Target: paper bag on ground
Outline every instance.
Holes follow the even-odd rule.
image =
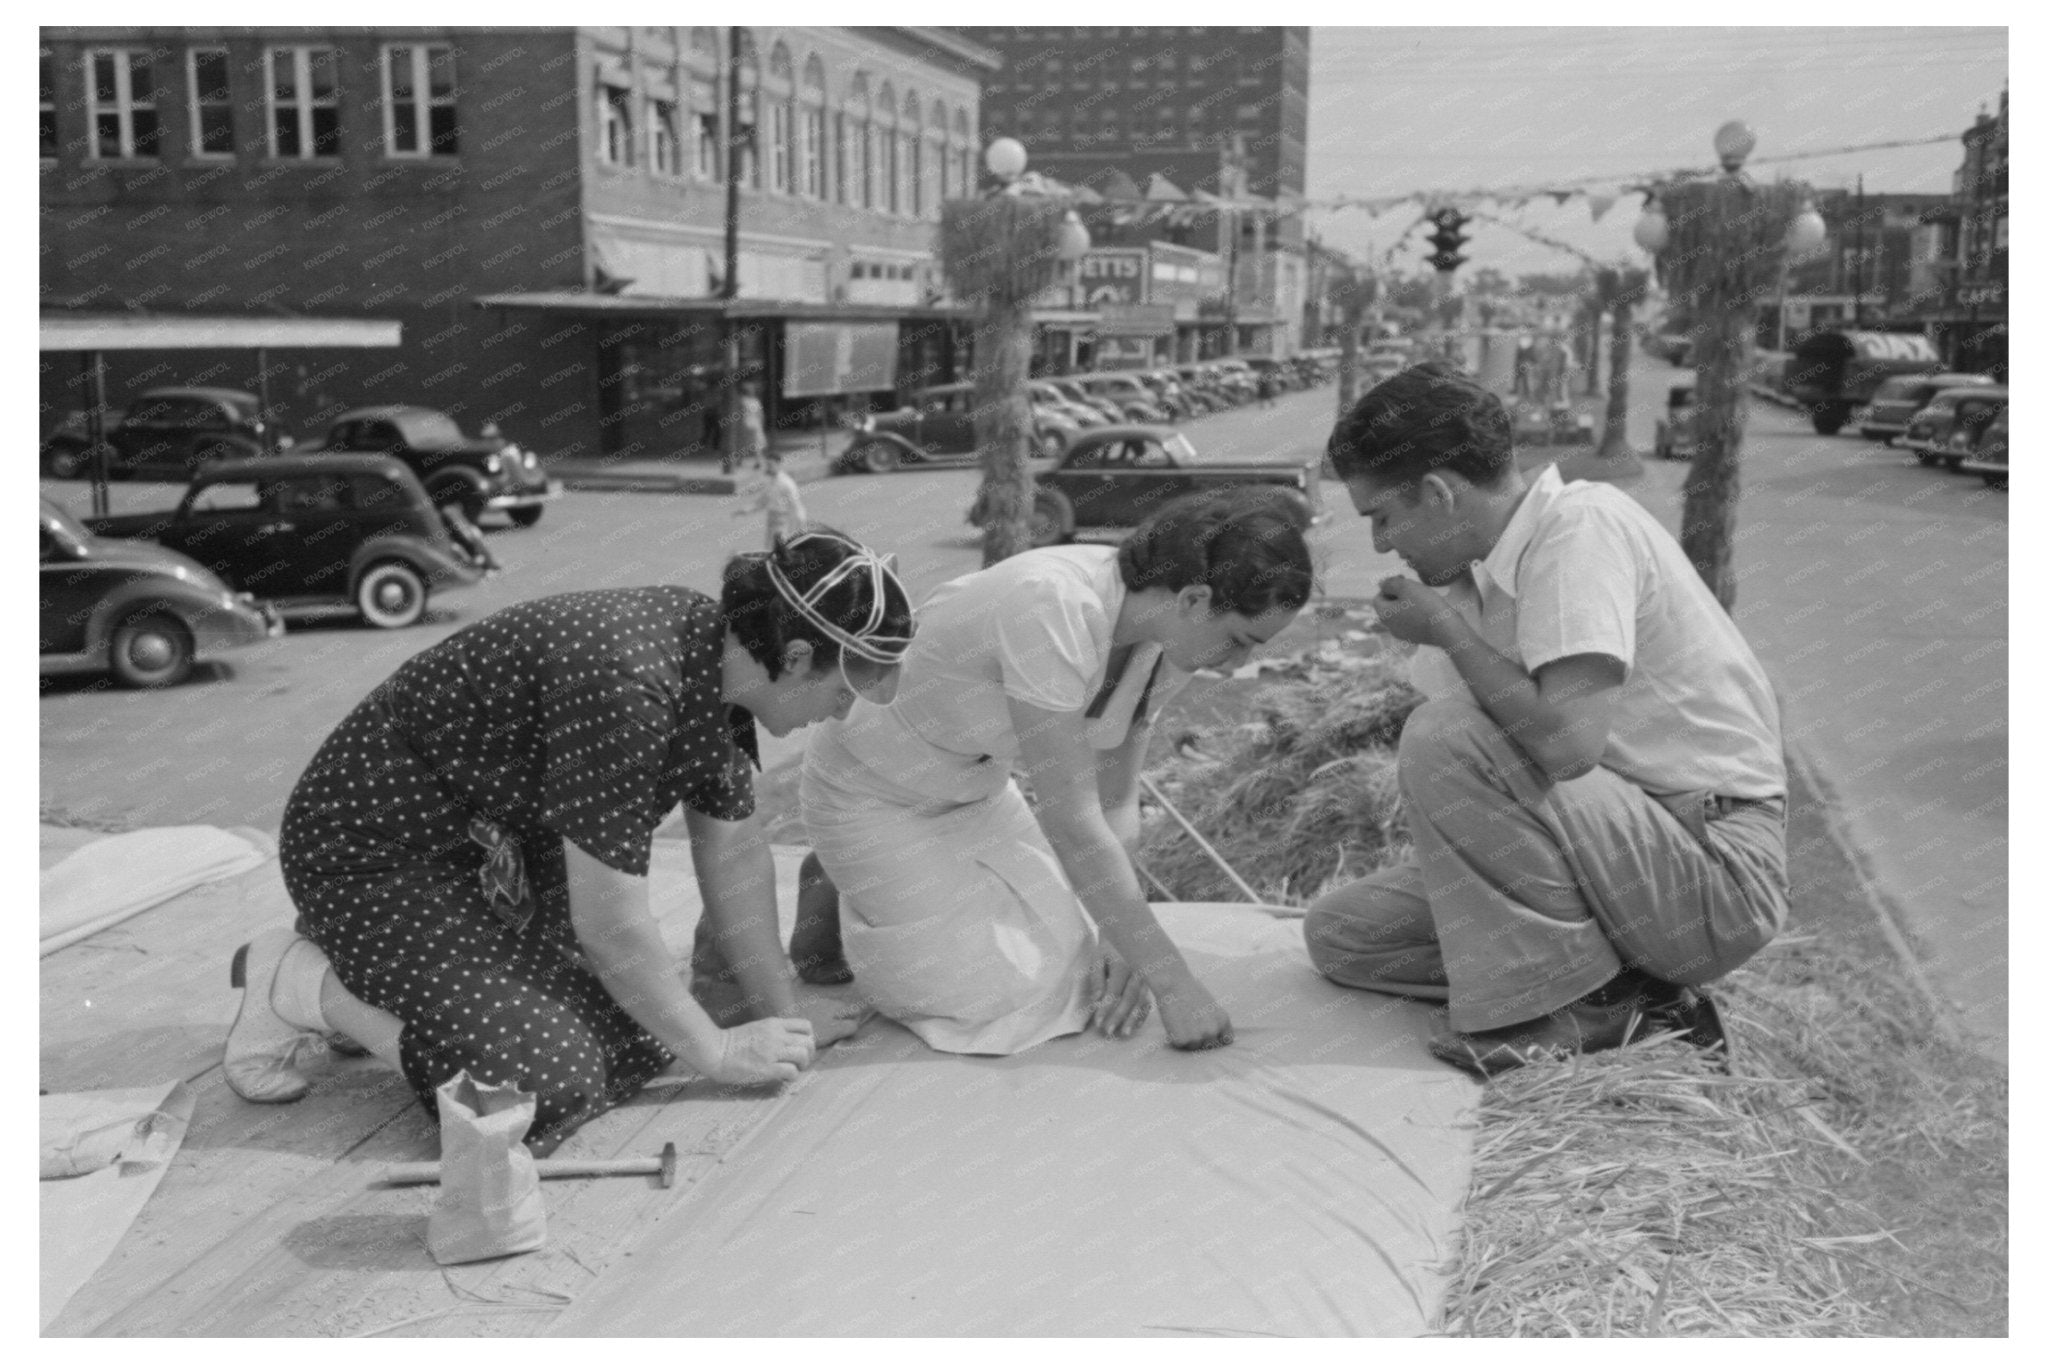
[[[533,1157],[522,1141],[535,1116],[535,1098],[509,1083],[499,1086],[476,1083],[465,1069],[437,1090],[441,1137],[440,1192],[429,1220],[428,1245],[438,1264],[455,1264],[539,1249],[545,1238],[545,1212]]]

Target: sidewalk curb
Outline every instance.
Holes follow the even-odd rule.
[[[716,496],[728,496],[739,492],[745,477],[662,460],[557,459],[547,461],[548,472],[570,490]],[[783,468],[799,485],[820,481],[832,475],[829,459],[812,450],[790,450],[783,453]],[[711,461],[697,461],[694,465],[705,465]]]
[[[1845,800],[1817,760],[1800,746],[1786,745],[1786,760],[1821,806],[1827,829],[1855,876],[1864,899],[1916,992],[1920,995],[1943,1039],[1961,1050],[1998,1060],[1989,1040],[1979,1037],[1962,1021],[1958,1007],[1936,986],[1908,935],[1906,915],[1874,874],[1868,855],[1844,820]]]

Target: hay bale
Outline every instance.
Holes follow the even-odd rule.
[[[1399,824],[1393,753],[1402,724],[1421,699],[1405,680],[1400,659],[1383,655],[1357,669],[1276,685],[1253,697],[1254,722],[1245,725],[1217,726],[1183,737],[1180,751],[1156,764],[1151,774],[1170,798],[1260,894],[1278,904],[1304,904],[1331,884],[1353,879],[1391,861],[1406,844]],[[1149,871],[1176,895],[1187,899],[1241,898],[1222,872],[1170,819],[1148,819],[1138,855]]]

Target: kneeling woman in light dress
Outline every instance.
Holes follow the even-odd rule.
[[[847,717],[814,730],[802,770],[799,799],[814,852],[790,953],[804,977],[820,984],[855,979],[864,1000],[941,1051],[1006,1055],[1091,1025],[1112,1036],[1134,1032],[1155,998],[1170,1042],[1186,1049],[1230,1042],[1230,1019],[1193,974],[1145,902],[1128,849],[1137,836],[1137,789],[1149,729],[1163,699],[1196,669],[1231,668],[1293,621],[1313,588],[1304,506],[1268,491],[1243,490],[1185,498],[1161,510],[1120,546],[1080,545],[1032,550],[940,586],[923,606],[893,705],[858,702]],[[1027,775],[1037,799],[1035,811],[1012,779],[1013,765]]]

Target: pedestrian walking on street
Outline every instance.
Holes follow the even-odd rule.
[[[752,821],[757,724],[779,736],[849,710],[858,691],[887,699],[915,627],[908,596],[893,572],[866,547],[822,530],[728,562],[719,599],[677,586],[588,591],[542,598],[498,611],[410,659],[330,733],[289,796],[278,854],[299,926],[271,929],[237,951],[231,979],[244,993],[224,1051],[228,1086],[250,1102],[292,1102],[309,1089],[292,1060],[304,1032],[340,1032],[403,1073],[430,1114],[440,1086],[465,1070],[478,1084],[514,1084],[537,1100],[528,1144],[543,1154],[579,1124],[630,1096],[676,1060],[719,1083],[757,1084],[789,1079],[858,1023],[855,1007],[795,983],[779,942],[773,856]],[[653,830],[683,804],[713,950],[736,964],[741,1006],[720,1025],[692,997],[648,905]]]
[[[1775,936],[1786,918],[1785,769],[1777,699],[1754,653],[1670,534],[1634,500],[1601,482],[1562,482],[1553,466],[1529,482],[1516,467],[1508,417],[1498,397],[1433,363],[1407,370],[1373,389],[1340,419],[1328,443],[1332,461],[1381,552],[1399,553],[1414,575],[1384,579],[1374,606],[1391,634],[1418,647],[1410,671],[1425,700],[1407,719],[1397,750],[1397,779],[1414,849],[1404,860],[1316,900],[1304,925],[1313,963],[1338,984],[1447,1002],[1448,1027],[1429,1044],[1438,1057],[1485,1076],[1551,1057],[1612,1048],[1662,1027],[1691,1029],[1696,1044],[1719,1041],[1719,1017],[1697,988],[1739,967]]]
[[[741,384],[737,402],[737,451],[726,454],[722,471],[730,474],[735,467],[745,468],[759,461],[768,449],[764,411],[755,382]]]
[[[1257,380],[1257,389],[1260,406],[1269,408],[1275,406],[1279,389],[1276,376],[1270,370],[1261,370]]]
[[[772,551],[780,540],[793,538],[807,529],[807,518],[797,482],[784,470],[780,454],[770,449],[764,456],[758,469],[759,479],[744,492],[742,505],[734,510],[734,516],[765,512],[766,548]]]

